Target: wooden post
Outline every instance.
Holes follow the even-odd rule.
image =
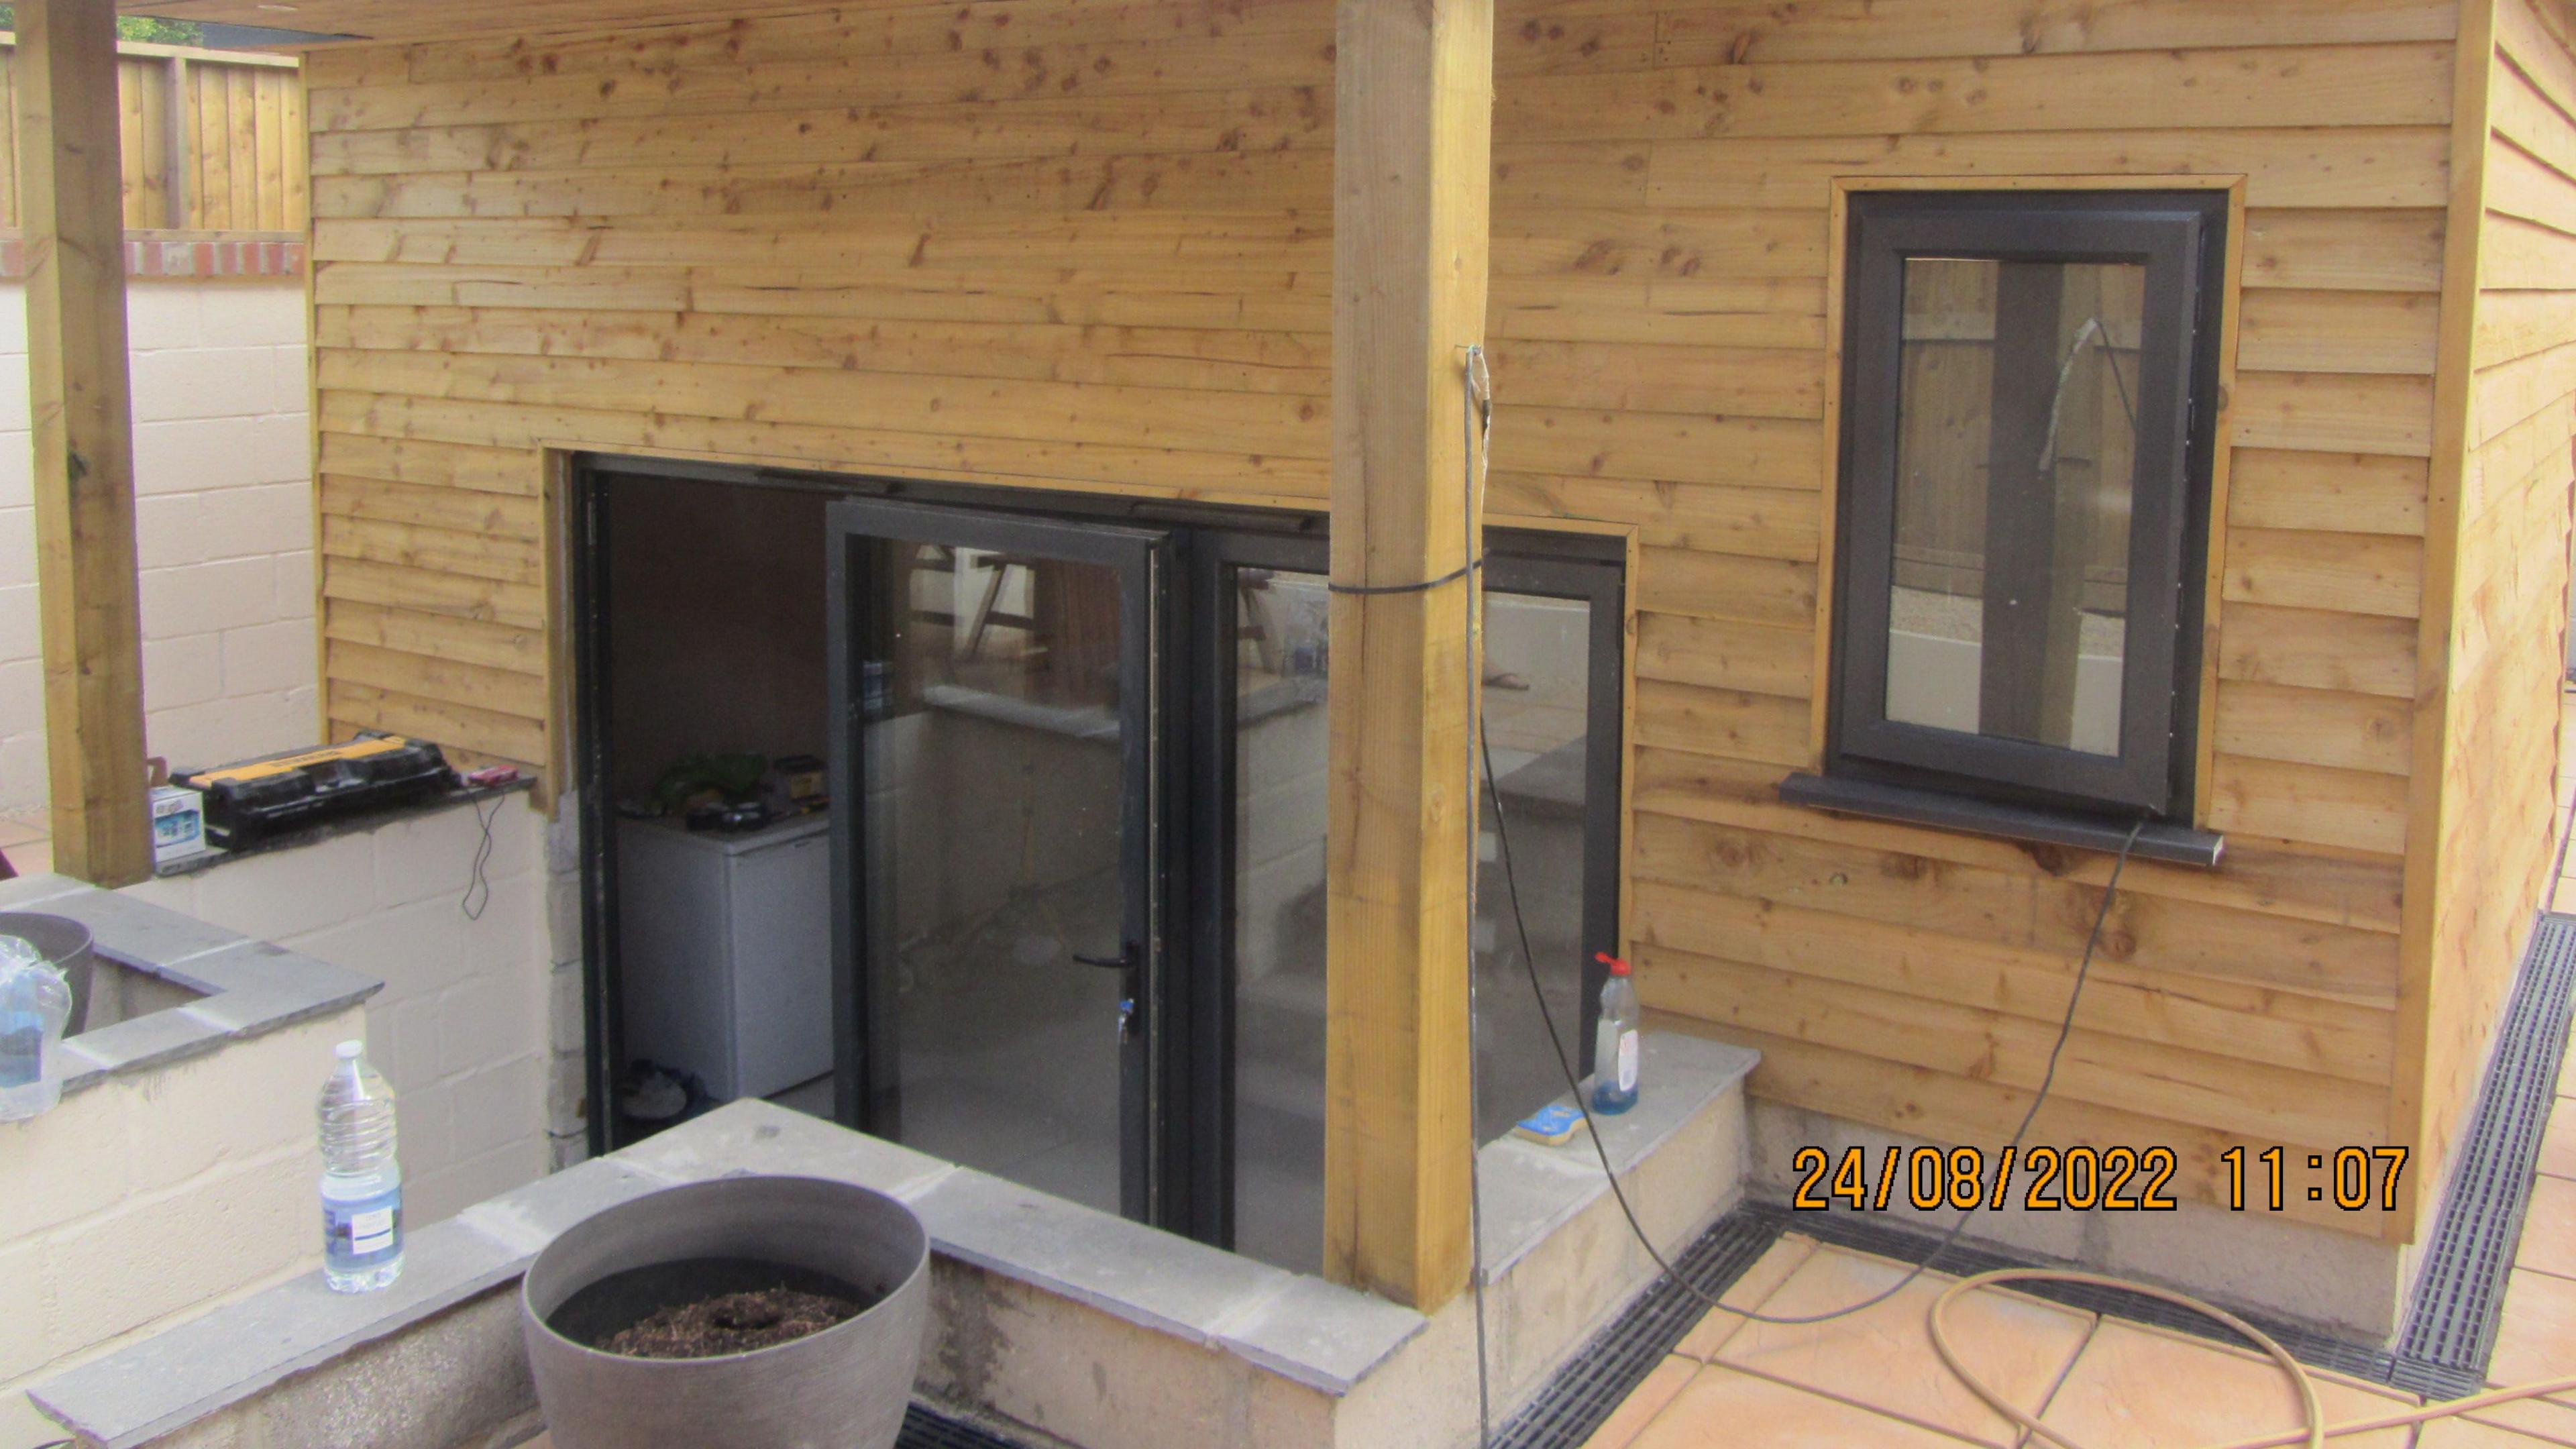
[[[165,82],[167,93],[164,121],[164,179],[166,214],[165,226],[173,230],[190,229],[191,183],[194,171],[192,109],[190,103],[189,60],[183,55],[173,55],[166,59]]]
[[[56,869],[103,886],[122,886],[149,876],[152,864],[147,805],[126,319],[116,35],[113,0],[18,0],[15,78],[24,233],[40,611]]]
[[[1471,585],[1464,577],[1423,591],[1335,595],[1331,604],[1326,1259],[1334,1278],[1431,1312],[1464,1288],[1469,1264],[1469,859],[1478,806],[1472,762]],[[1450,576],[1466,563],[1479,506],[1466,496],[1465,349],[1481,342],[1486,301],[1492,76],[1492,0],[1341,0],[1338,6],[1331,567],[1337,585],[1395,588]]]

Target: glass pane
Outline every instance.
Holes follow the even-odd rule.
[[[1117,695],[1120,581],[1111,568],[1017,555],[885,541],[873,550],[874,644],[861,676],[871,956],[894,963],[903,1143],[1112,1213],[1120,1210],[1121,1125],[1119,1015],[1126,974],[1073,959],[1121,955],[1120,829],[1125,787]]]
[[[1905,261],[1894,546],[1886,687],[1889,719],[2112,756],[2119,753],[2144,267],[2125,263],[2035,263],[1917,256]]]
[[[1235,1251],[1294,1271],[1317,1272],[1322,1266],[1323,1128],[1325,1048],[1325,848],[1327,809],[1327,595],[1323,576],[1242,568],[1235,572],[1237,611],[1235,853]]]
[[[1525,927],[1558,1039],[1578,1073],[1583,1065],[1585,843],[1591,607],[1584,601],[1488,593],[1482,705],[1511,851],[1510,881],[1503,868],[1492,795],[1483,795],[1474,941],[1477,965],[1479,1141],[1498,1139],[1523,1117],[1566,1093],[1562,1067],[1533,998],[1519,934]],[[1517,885],[1521,920],[1515,925],[1510,891]]]
[[[1238,1252],[1294,1271],[1321,1269],[1325,1021],[1325,920],[1327,594],[1321,575],[1245,569],[1236,571],[1237,657],[1235,936],[1236,1082],[1235,1245]],[[1489,593],[1485,709],[1506,808],[1524,913],[1558,1028],[1581,1064],[1584,753],[1589,681],[1589,608],[1584,603]],[[1518,1118],[1564,1093],[1530,991],[1508,909],[1488,804],[1476,942],[1481,1141],[1500,1137]]]

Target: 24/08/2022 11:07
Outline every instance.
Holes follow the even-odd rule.
[[[2180,1166],[2177,1152],[2169,1146],[2095,1148],[2088,1145],[2003,1150],[1992,1157],[1979,1148],[1887,1147],[1873,1171],[1869,1152],[1855,1145],[1837,1155],[1812,1144],[1794,1154],[1793,1169],[1801,1176],[1791,1204],[1798,1210],[1828,1210],[1839,1200],[1855,1210],[1885,1210],[1897,1204],[1927,1211],[1943,1207],[2000,1211],[2014,1200],[2015,1174],[2023,1175],[2019,1205],[2030,1211],[2173,1211],[2179,1205],[2166,1189]],[[2345,1211],[2392,1210],[2408,1150],[2404,1146],[2347,1147],[2304,1155],[2307,1171],[2319,1176],[2303,1194],[2308,1202],[2332,1203]],[[2240,1145],[2219,1154],[2227,1173],[2227,1204],[2234,1211],[2248,1210],[2248,1186],[2254,1189],[2253,1208],[2283,1211],[2292,1152],[2277,1146],[2252,1154]]]

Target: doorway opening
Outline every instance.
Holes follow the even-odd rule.
[[[1321,1266],[1324,1040],[1325,681],[1330,659],[1324,520],[1316,515],[586,457],[575,470],[577,628],[595,1101],[632,1105],[639,1060],[689,1081],[690,1110],[758,1094],[1039,1189],[1304,1272]],[[1612,539],[1489,530],[1483,706],[1537,970],[1569,1051],[1587,1059],[1603,952],[1617,942],[1625,554]],[[1510,919],[1487,796],[1475,926],[1482,1141],[1562,1092]],[[690,762],[753,779],[741,821],[652,814],[691,797]],[[591,1114],[611,1146],[660,1124],[610,1109]]]

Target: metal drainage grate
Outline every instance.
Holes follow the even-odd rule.
[[[2408,1358],[2482,1378],[2493,1348],[2505,1288],[2568,1036],[2570,989],[2576,986],[2576,917],[2542,915],[2518,977],[2468,1136],[2452,1175],[2419,1278],[2398,1353]]]
[[[2516,983],[2467,1140],[2463,1145],[2397,1346],[2392,1352],[2251,1314],[2242,1315],[2306,1364],[2438,1399],[2460,1398],[2483,1387],[2505,1286],[2570,1030],[2570,996],[2576,996],[2576,916],[2547,914],[2535,930]],[[1619,1320],[1602,1331],[1496,1437],[1498,1449],[1542,1449],[1580,1443],[1599,1427],[1700,1319],[1701,1299],[1668,1277],[1653,1284]],[[1786,1230],[1910,1264],[1927,1260],[1939,1240],[1850,1213],[1795,1213],[1773,1204],[1749,1203],[1729,1214],[1687,1250],[1675,1267],[1712,1297],[1732,1285]],[[2015,1289],[2077,1308],[2243,1346],[2232,1330],[2158,1299],[2093,1285],[2034,1283]],[[1999,1268],[2050,1265],[1956,1244],[1938,1255],[1937,1269],[1959,1277]]]
[[[1594,1337],[1541,1391],[1539,1396],[1495,1433],[1495,1449],[1558,1449],[1585,1441],[1694,1327],[1706,1311],[1702,1301],[1684,1286],[1685,1281],[1713,1298],[1735,1283],[1780,1236],[1777,1225],[1739,1210],[1722,1219],[1687,1248],[1673,1264],[1680,1278],[1660,1277],[1622,1315]]]
[[[896,1449],[1024,1449],[1021,1445],[965,1420],[952,1418],[941,1412],[916,1402],[909,1406],[903,1427],[896,1442]]]

